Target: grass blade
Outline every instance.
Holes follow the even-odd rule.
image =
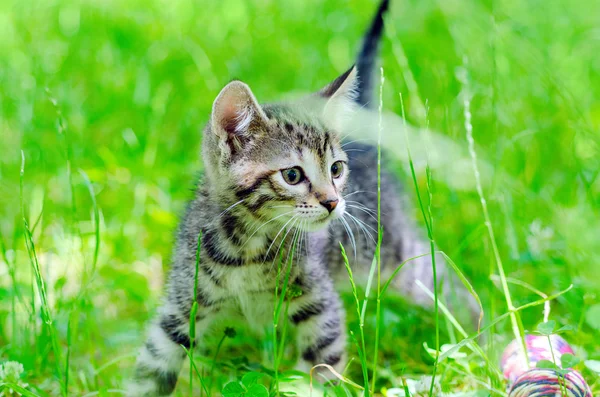
[[[450,257],[443,251],[438,252],[445,258],[446,262],[451,266],[455,273],[459,278],[463,285],[471,295],[476,301],[480,309],[480,313],[478,319],[478,331],[481,327],[481,325],[484,315],[484,311],[482,303],[479,296],[472,285],[468,280],[460,269]]]
[[[278,351],[277,331],[279,324],[281,309],[286,298],[290,275],[296,248],[297,239],[297,235],[295,232],[292,239],[291,251],[288,255],[289,259],[289,263],[285,270],[284,281],[281,287],[281,293],[277,296],[278,292],[280,271],[278,269],[278,277],[277,279],[275,295],[277,299],[273,315],[273,319],[274,367],[276,394],[279,397],[279,381],[278,376],[280,355]],[[281,269],[283,261],[283,251],[281,251],[279,265],[279,269]],[[284,333],[287,322],[283,321],[284,328],[281,332]]]
[[[26,397],[41,397],[16,384],[10,383],[0,383],[0,392],[3,392],[8,389],[12,389],[12,390],[17,392]]]
[[[463,338],[468,338],[468,334],[456,318],[452,314],[448,308],[441,302],[438,302],[440,310],[447,318],[450,322]],[[491,368],[498,379],[502,379],[502,374],[500,370],[489,359],[485,353],[477,343],[473,341],[469,346],[472,350],[479,354],[486,362],[489,368]],[[420,280],[416,280],[416,284],[422,289],[425,294],[433,300],[436,299],[434,295]]]
[[[430,201],[429,204],[429,217],[425,210],[418,183],[416,173],[408,139],[408,135],[406,132],[406,119],[404,111],[404,107],[402,93],[399,94],[401,104],[402,114],[402,118],[405,130],[405,138],[409,164],[415,190],[422,216],[424,220],[429,240],[432,266],[434,293],[435,298],[434,303],[435,333],[435,347],[436,353],[429,393],[429,397],[433,396],[433,392],[438,364],[440,345],[440,334],[439,317],[437,275],[437,269],[435,251],[435,244],[433,234],[433,220],[431,216],[431,200],[432,196],[430,187],[431,173],[428,165],[426,170],[427,181],[426,186]]]
[[[509,311],[513,332],[516,339],[521,341],[521,348],[528,365],[529,363],[525,338],[524,328],[519,313],[515,312],[502,261],[497,244],[486,201],[482,187],[479,169],[477,163],[477,155],[475,149],[475,142],[473,136],[473,130],[471,121],[470,100],[465,94],[464,105],[464,111],[466,135],[470,157],[475,178],[476,188],[482,208],[484,219],[500,278],[507,307]],[[466,77],[462,84],[467,84]]]
[[[364,324],[364,320],[365,318],[368,301],[370,294],[377,264],[377,255],[378,255],[377,251],[380,247],[379,243],[376,247],[375,254],[372,261],[366,286],[365,297],[363,301],[362,309],[360,315],[360,320],[361,324]]]
[[[331,365],[325,364],[317,364],[311,368],[310,373],[310,383],[309,385],[310,389],[310,393],[312,396],[313,382],[313,374],[314,370],[320,367],[328,369],[336,378],[343,382],[351,385],[356,388],[360,390],[364,390],[364,388],[347,378],[337,372]]]
[[[547,294],[546,294],[527,283],[517,279],[507,277],[506,280],[509,284],[517,285],[527,289],[532,292],[543,298],[548,298]],[[546,301],[544,305],[543,314],[543,322],[548,322],[551,310],[551,306],[549,301]],[[494,281],[500,281],[500,278],[496,275],[492,275],[490,278]]]
[[[551,295],[546,298],[542,299],[523,305],[505,313],[493,320],[486,326],[477,332],[464,339],[447,351],[440,355],[440,361],[442,361],[452,355],[452,354],[484,333],[506,318],[510,318],[513,314],[529,308],[538,306],[544,304],[545,302],[553,300],[569,292],[573,287],[572,283],[569,287],[555,294]]]
[[[56,365],[56,369],[59,376],[62,394],[66,397],[65,380],[62,376],[61,361],[62,361],[55,328],[53,323],[50,306],[48,301],[45,283],[44,279],[42,275],[33,239],[25,213],[23,194],[24,186],[25,158],[25,154],[21,150],[20,188],[20,203],[22,220],[25,234],[25,242],[37,287],[39,296],[41,303],[41,309],[42,317],[50,335],[52,348],[55,357]]]
[[[189,350],[187,349],[183,346],[181,346],[184,350],[190,361],[191,367],[196,374],[200,381],[203,393],[206,393],[207,396],[211,396],[210,395],[206,386],[204,382],[204,379],[200,373],[193,359],[193,355],[191,349]],[[192,395],[194,394],[190,394],[190,396]]]
[[[378,132],[377,157],[377,209],[378,241],[376,249],[377,273],[377,291],[376,324],[375,347],[374,345],[373,362],[372,389],[374,393],[377,373],[377,366],[379,350],[380,329],[381,311],[381,254],[380,250],[382,238],[381,209],[381,144],[383,125],[383,89],[385,80],[383,66],[380,70],[381,75],[379,97],[379,107],[378,111],[379,115]]]
[[[193,361],[193,351],[195,346],[196,336],[196,319],[198,308],[197,295],[198,297],[198,278],[200,258],[202,238],[202,231],[200,231],[197,240],[197,244],[194,279],[194,287],[193,292],[194,294],[192,306],[190,313],[189,324],[189,337],[191,343],[188,356],[190,359],[191,364],[189,376],[190,392],[191,396],[193,393],[193,374],[192,369],[195,365]]]
[[[351,268],[343,245],[340,242],[340,247],[343,259],[350,281],[355,302],[357,314],[359,319],[359,329],[361,341],[360,347],[356,341],[359,352],[359,356],[361,363],[365,388],[364,387],[366,397],[370,396],[368,373],[368,368],[366,360],[365,351],[364,322],[361,313],[359,300],[356,286]],[[366,306],[366,298],[363,307],[364,309]]]

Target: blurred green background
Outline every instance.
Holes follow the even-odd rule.
[[[58,395],[59,390],[47,332],[41,321],[24,234],[19,197],[21,150],[24,155],[23,211],[29,223],[51,303],[61,349],[70,346],[71,395],[120,389],[143,339],[143,328],[159,302],[164,269],[168,268],[174,229],[202,166],[199,154],[201,131],[218,90],[234,77],[249,83],[260,102],[274,101],[287,95],[315,91],[350,66],[378,2],[369,0],[285,1],[104,0],[100,1],[54,0],[0,1],[0,228],[3,255],[0,260],[0,361],[13,360],[23,363],[29,388],[39,395]],[[491,166],[484,184],[492,221],[507,274],[551,295],[573,284],[573,290],[553,302],[552,319],[577,328],[566,336],[577,348],[581,358],[600,359],[599,253],[600,249],[600,2],[589,0],[393,0],[381,52],[385,71],[384,108],[400,114],[399,92],[403,95],[408,123],[433,131],[466,148],[462,91],[468,84],[478,156]],[[437,177],[433,169],[432,207],[436,242],[462,268],[483,300],[488,320],[506,312],[504,298],[489,276],[497,272],[477,193],[472,188],[456,189],[456,181]],[[431,372],[421,344],[433,342],[432,314],[415,308],[399,310],[391,303],[386,311],[380,387],[398,386],[399,375]],[[249,363],[264,363],[266,347],[241,335],[230,343],[217,372],[219,385],[240,373],[227,361],[250,342]],[[488,351],[494,362],[511,335],[506,321],[488,337],[498,345]],[[517,306],[540,298],[526,289],[512,285]],[[442,384],[446,391],[469,388],[469,377],[456,376]],[[525,327],[532,330],[542,317],[539,308],[523,311]],[[101,234],[95,277],[91,278],[97,226]],[[100,219],[96,224],[86,175],[91,181]],[[398,162],[398,174],[408,176],[406,165]],[[352,366],[349,373],[357,380],[361,371]],[[597,374],[585,372],[591,384],[597,381]],[[425,175],[419,176],[420,189],[425,189]]]

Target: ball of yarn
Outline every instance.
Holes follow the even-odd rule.
[[[509,392],[509,397],[592,397],[592,391],[578,371],[570,371],[562,376],[557,370],[551,369],[534,368],[524,373],[518,377]]]
[[[536,367],[537,362],[542,360],[555,361],[556,365],[560,365],[562,355],[567,353],[574,354],[573,350],[563,338],[557,335],[550,335],[550,342],[547,336],[529,335],[525,335],[525,341],[529,362],[529,367],[523,354],[520,340],[513,340],[507,347],[502,355],[501,368],[505,377],[511,384],[515,382],[517,378],[527,371]]]

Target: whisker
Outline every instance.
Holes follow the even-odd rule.
[[[368,224],[357,218],[351,214],[346,212],[345,214],[349,216],[357,221],[361,224],[368,228],[374,232],[378,231],[375,228]]]
[[[291,218],[285,223],[274,238],[265,254],[265,261],[273,245],[276,241],[278,237],[287,225],[294,220],[298,219],[299,215],[295,215]],[[285,239],[285,238],[291,229],[291,228],[285,234],[279,247],[277,253],[279,253],[279,250]]]
[[[360,142],[370,141],[367,139],[357,139],[355,140],[349,141],[342,144],[341,147],[342,148],[353,143]]]
[[[289,228],[282,238],[282,240],[277,249],[276,254],[275,254],[270,267],[269,272],[272,272],[275,266],[275,262],[279,259],[279,254],[281,251],[283,245],[286,240],[289,233],[293,228],[294,224],[291,225],[293,226]],[[262,263],[263,265],[266,260],[266,256],[265,254],[265,258]]]
[[[305,233],[304,228],[306,221],[305,219],[299,226],[300,234],[299,239],[298,252],[301,253],[302,245],[304,241]]]
[[[358,201],[350,200],[345,200],[349,203],[352,203],[374,212],[377,212],[373,209],[368,207],[363,203]]]
[[[351,193],[344,196],[344,198],[350,197],[355,194],[362,193],[376,194],[377,193],[372,191],[368,191],[358,190],[360,191],[355,191]]]
[[[368,209],[361,208],[353,205],[347,205],[347,207],[356,209],[364,212],[368,215],[373,219],[376,221],[377,221],[377,219],[374,214],[368,211]]]
[[[344,215],[348,215],[353,222],[362,230],[363,234],[367,237],[375,244],[375,240],[372,234],[364,227],[370,227],[370,226],[366,224],[359,219],[348,213]],[[375,231],[374,228],[373,231]]]
[[[346,206],[348,208],[352,208],[358,210],[359,210],[367,215],[369,215],[371,218],[376,220],[375,214],[368,209],[367,209],[363,207],[359,207],[355,205],[351,204],[350,204]]]
[[[366,152],[366,150],[358,149],[346,149],[344,150],[346,153],[353,152]]]
[[[298,260],[299,262],[300,256],[298,253],[299,247],[299,236],[301,232],[301,228],[297,227],[296,226],[294,234],[292,238],[292,248],[290,251],[289,255],[291,255],[292,251]],[[293,262],[294,257],[290,258]]]
[[[346,134],[340,137],[340,141],[344,142],[343,141],[349,136],[350,136],[350,134]]]
[[[226,213],[232,209],[236,206],[247,200],[247,198],[240,200],[227,208],[220,213],[217,217],[218,218],[219,218]]]
[[[353,251],[355,259],[356,257],[356,244],[355,240],[354,235],[347,221],[342,217],[340,218],[339,218],[342,223],[342,224],[346,230],[347,233],[350,239],[353,246]]]
[[[291,256],[293,250],[295,254],[294,244],[297,243],[296,238],[297,234],[299,230],[298,228],[294,228],[295,225],[298,220],[298,217],[296,220],[292,225],[284,237],[284,241],[290,231],[294,229],[294,232],[292,236],[292,246],[288,251],[288,252],[285,263],[283,267],[285,269],[287,269],[287,262],[288,264],[291,259],[293,262],[293,256],[290,260],[290,254]]]
[[[297,250],[300,253],[302,249],[303,244],[307,255],[307,251],[306,249],[307,245],[307,233],[305,229],[306,226],[308,222],[308,220],[302,220],[300,224],[299,222],[298,228],[300,231],[299,238],[299,242]]]
[[[360,232],[361,231],[363,235],[364,236],[367,243],[368,244],[369,237],[371,237],[369,234],[368,236],[365,230],[361,225],[356,222],[356,219],[350,218],[353,223],[356,224]]]
[[[376,212],[375,210],[371,208],[360,202],[351,200],[346,200],[348,203],[356,205],[362,208],[372,212]]]
[[[308,231],[306,230],[304,230],[304,235],[305,253],[307,258],[309,254],[308,246],[310,241],[309,240],[310,236]],[[305,225],[307,222],[308,221],[305,221]]]
[[[270,223],[284,216],[294,212],[293,210],[279,215],[260,225],[247,239],[244,243],[239,249],[238,252],[240,252],[243,248],[257,232],[269,223]]]

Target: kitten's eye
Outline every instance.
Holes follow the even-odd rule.
[[[283,177],[286,182],[291,185],[295,185],[302,181],[304,179],[304,175],[301,168],[297,167],[293,167],[293,168],[286,169],[281,171]]]
[[[332,177],[337,179],[338,178],[342,176],[343,172],[344,166],[343,162],[339,161],[336,161],[331,167],[331,171]]]

